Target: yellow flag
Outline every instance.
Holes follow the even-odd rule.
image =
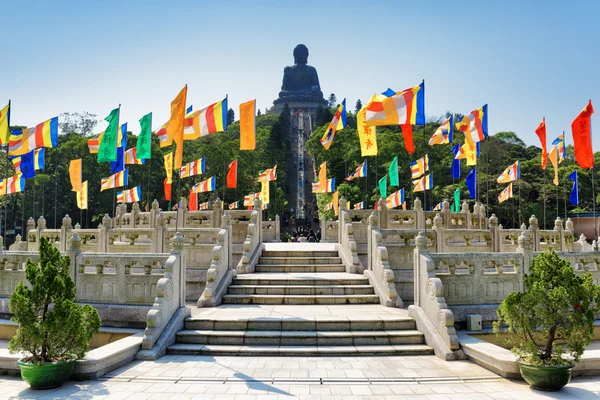
[[[70,162],[69,170],[70,180],[72,187],[72,191],[79,192],[82,186],[82,158],[78,159],[72,160]]]
[[[467,166],[475,166],[477,163],[477,152],[476,145],[473,141],[470,135],[465,136],[466,140],[464,146],[466,153]]]
[[[0,179],[0,195],[6,195],[6,179],[2,179],[1,181]]]
[[[78,208],[82,210],[88,208],[88,181],[84,181],[81,186],[81,190],[77,192],[77,204]]]
[[[325,162],[321,164],[319,172],[319,192],[324,193],[326,192],[327,184],[327,179],[326,162]]]
[[[268,180],[266,179],[261,179],[260,181],[261,185],[261,189],[259,197],[261,201],[263,206],[267,204],[269,204],[270,192],[270,185]]]
[[[377,142],[376,137],[376,130],[375,126],[370,126],[366,125],[365,116],[367,108],[365,105],[359,112],[357,116],[357,128],[359,135],[359,139],[361,147],[361,157],[376,155],[378,154]]]
[[[173,153],[171,152],[165,155],[164,156],[164,165],[166,173],[167,180],[167,184],[172,184],[172,180],[173,162]]]
[[[255,150],[256,146],[255,133],[255,122],[256,100],[253,100],[240,104],[240,150]]]
[[[337,190],[333,195],[332,199],[334,211],[334,215],[337,216],[338,216],[339,212],[339,193]]]
[[[549,158],[553,166],[554,170],[554,177],[553,182],[555,185],[559,185],[558,170],[558,155],[557,148],[558,147],[554,146],[549,154]]]
[[[187,84],[171,103],[171,116],[168,123],[167,132],[168,137],[172,139],[176,144],[176,148],[174,166],[176,170],[180,169],[182,165],[183,148],[184,138],[184,121],[186,108],[187,88]]]
[[[0,144],[7,144],[9,140],[10,132],[8,117],[10,109],[9,110],[10,105],[6,105],[3,109],[0,110]]]

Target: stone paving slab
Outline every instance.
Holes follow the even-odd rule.
[[[278,305],[260,305],[256,304],[248,305],[225,304],[217,307],[203,308],[191,307],[192,318],[215,317],[231,318],[236,317],[242,320],[252,317],[305,318],[313,318],[325,319],[325,317],[340,317],[345,318],[352,317],[353,320],[366,319],[368,320],[380,318],[409,318],[407,310],[379,305]]]
[[[434,356],[341,357],[268,357],[210,356],[166,356],[154,362],[135,361],[97,380],[82,382],[69,382],[59,389],[43,391],[31,391],[19,377],[0,377],[0,399],[34,398],[45,399],[154,399],[263,400],[304,399],[318,400],[419,399],[427,400],[476,399],[600,399],[600,379],[575,379],[560,393],[548,393],[531,390],[525,382],[505,380],[468,361],[446,362]]]

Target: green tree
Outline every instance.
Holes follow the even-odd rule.
[[[235,113],[233,109],[231,108],[229,108],[227,112],[227,124],[228,126],[234,123],[235,119]]]
[[[329,108],[333,108],[336,107],[337,103],[337,99],[335,94],[333,93],[331,93],[328,99],[328,106]]]
[[[358,99],[355,106],[355,114],[358,114],[360,110],[361,110],[363,106],[362,107],[362,103],[360,99]]]

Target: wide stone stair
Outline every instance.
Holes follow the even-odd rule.
[[[378,304],[379,300],[367,278],[361,275],[347,273],[336,251],[264,251],[254,273],[237,275],[219,307],[192,310],[192,317],[186,319],[184,329],[177,334],[176,343],[168,348],[167,354],[256,355],[364,355],[381,354],[412,355],[433,354],[433,349],[424,344],[424,335],[416,329],[416,323],[405,310],[384,307]]]

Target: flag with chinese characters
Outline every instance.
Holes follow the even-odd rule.
[[[375,126],[369,126],[365,120],[366,111],[368,110],[366,106],[361,109],[357,115],[357,129],[359,134],[359,138],[361,149],[361,157],[376,155],[378,154],[377,142],[376,137],[376,130]]]
[[[253,100],[240,104],[240,150],[254,150],[256,147],[255,131],[256,107],[256,100]]]
[[[76,192],[76,198],[77,206],[80,210],[87,209],[88,207],[88,181],[86,181],[82,183],[80,191]]]
[[[591,120],[591,116],[594,112],[593,106],[590,99],[587,105],[577,116],[573,121],[571,126],[572,130],[575,158],[575,159],[579,166],[584,169],[592,168],[594,165],[594,158],[592,146]]]
[[[263,205],[271,203],[270,202],[270,181],[266,179],[262,179],[258,181],[261,183],[260,199]]]

